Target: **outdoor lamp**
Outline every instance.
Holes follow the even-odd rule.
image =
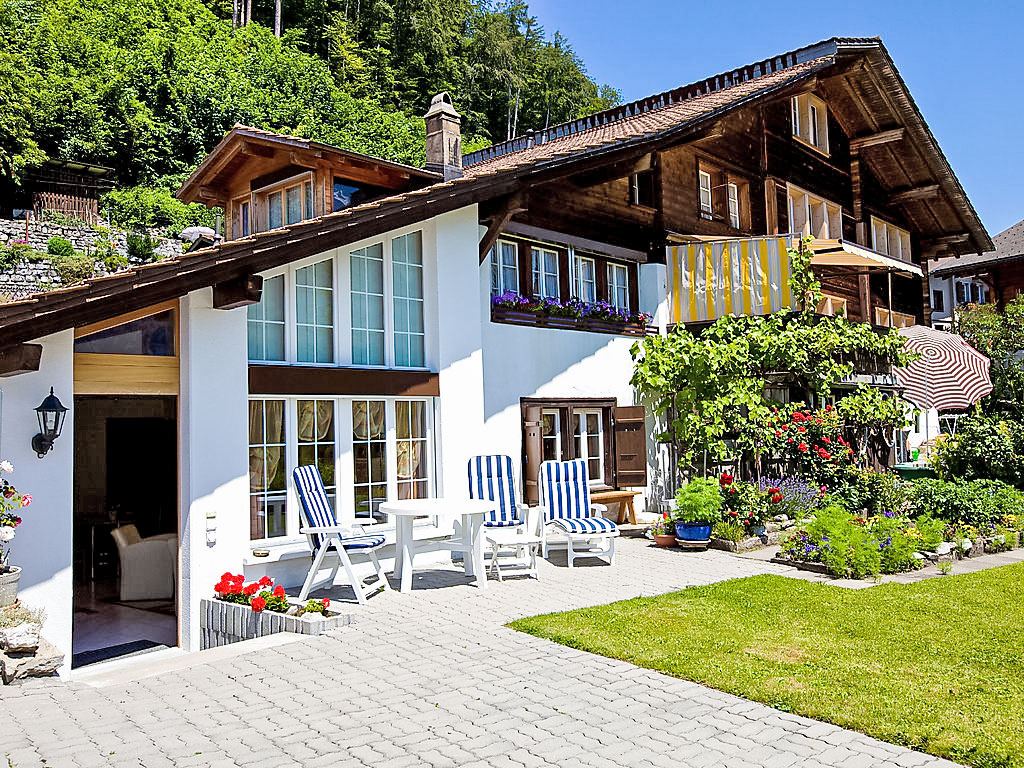
[[[54,441],[60,436],[67,409],[55,395],[52,386],[50,393],[36,409],[40,432],[32,438],[31,445],[36,452],[38,457],[42,458],[51,448]]]

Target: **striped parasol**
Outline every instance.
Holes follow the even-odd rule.
[[[972,347],[960,336],[919,325],[897,329],[905,339],[906,348],[919,353],[921,357],[907,366],[895,370],[898,379],[905,388],[904,397],[920,407],[940,410],[968,408],[989,393],[993,389],[989,374],[990,360]]]

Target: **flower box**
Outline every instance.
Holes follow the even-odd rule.
[[[203,598],[200,603],[200,648],[204,650],[281,632],[290,632],[306,635],[319,635],[329,630],[348,625],[352,622],[352,616],[347,614],[334,614],[326,617],[318,613],[308,612],[301,616],[266,611],[254,612],[250,606],[221,600]]]
[[[641,323],[617,322],[592,318],[581,318],[539,314],[531,312],[492,307],[491,322],[565,330],[575,330],[640,337],[657,333],[656,327]]]

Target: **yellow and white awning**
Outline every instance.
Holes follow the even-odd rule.
[[[810,263],[815,266],[843,266],[876,269],[881,268],[923,277],[923,272],[917,264],[894,258],[845,240],[818,239],[811,242],[809,248],[814,254]]]

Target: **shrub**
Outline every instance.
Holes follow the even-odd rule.
[[[158,226],[164,227],[168,236],[176,238],[185,227],[196,225],[213,227],[215,223],[215,213],[204,206],[196,203],[186,204],[173,196],[177,179],[165,178],[158,181],[156,186],[139,186],[111,191],[104,196],[102,204],[108,207],[112,223],[127,230]]]
[[[674,520],[689,523],[712,523],[720,519],[722,506],[722,495],[719,489],[719,482],[709,478],[698,478],[692,480],[686,485],[680,488],[676,494]]]
[[[52,255],[50,264],[60,277],[62,284],[67,285],[80,282],[93,276],[95,269],[95,264],[91,256],[87,254],[73,253],[69,256],[63,255]]]
[[[881,568],[881,553],[877,543],[866,527],[866,521],[862,518],[852,516],[842,507],[831,505],[819,511],[815,519],[789,537],[782,545],[782,552],[796,561],[823,564],[831,575],[841,578],[862,578],[879,573]]]
[[[15,240],[4,246],[0,246],[0,272],[9,270],[15,268],[21,261],[35,261],[44,256],[34,249],[26,242],[22,240]]]
[[[910,515],[914,517],[929,515],[954,525],[967,525],[980,528],[992,525],[1007,515],[1017,517],[1024,515],[1024,493],[1002,482],[989,480],[953,480],[921,479],[906,484],[907,506]]]
[[[955,478],[999,480],[1024,490],[1024,424],[1009,419],[976,415],[962,419],[958,422],[956,435],[939,442],[934,464],[941,478],[951,480]]]
[[[717,538],[736,543],[740,541],[748,535],[747,529],[744,525],[733,522],[718,521],[713,527],[713,531],[712,535]]]
[[[75,253],[75,249],[70,241],[62,237],[54,236],[49,239],[47,243],[47,253],[52,256],[73,256]]]
[[[748,530],[764,522],[768,518],[770,505],[774,499],[778,498],[777,489],[773,487],[764,490],[758,485],[734,480],[733,474],[724,473],[720,476],[719,484],[724,506],[721,512],[721,518],[724,522],[742,524]]]
[[[133,233],[126,236],[127,255],[130,260],[138,262],[149,262],[155,260],[156,241],[147,233]]]

